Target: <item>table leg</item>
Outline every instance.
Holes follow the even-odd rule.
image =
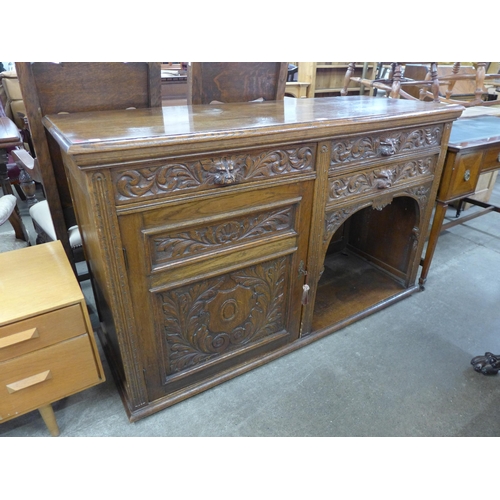
[[[49,405],[39,408],[39,411],[44,421],[52,436],[57,437],[60,433],[56,418],[53,409],[51,405]]]
[[[434,253],[439,235],[440,235],[441,229],[448,205],[446,202],[442,202],[438,200],[436,207],[433,221],[425,255],[425,256],[422,262],[422,271],[419,280],[420,287],[423,289]]]

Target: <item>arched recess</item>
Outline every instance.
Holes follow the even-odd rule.
[[[415,264],[415,253],[418,249],[422,231],[421,222],[430,189],[430,183],[424,186],[410,188],[398,192],[386,193],[370,200],[364,200],[351,205],[326,211],[323,244],[324,266],[317,283],[315,293],[312,329],[314,331],[335,323],[345,321],[350,317],[354,318],[363,311],[376,307],[414,285],[418,268]]]

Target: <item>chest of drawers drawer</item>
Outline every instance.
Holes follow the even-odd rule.
[[[101,381],[89,336],[85,334],[77,337],[0,363],[0,421],[33,410],[91,386]]]
[[[0,327],[0,362],[42,348],[87,332],[87,330],[82,312],[79,303],[59,310],[50,312],[11,324]]]

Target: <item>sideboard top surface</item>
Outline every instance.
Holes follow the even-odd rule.
[[[213,146],[214,141],[222,141],[233,146],[244,145],[245,139],[252,140],[254,145],[257,136],[265,141],[276,140],[276,136],[285,141],[298,140],[315,140],[340,133],[349,134],[386,126],[399,126],[399,120],[404,119],[407,125],[458,119],[464,108],[460,106],[407,100],[354,96],[347,97],[300,99],[287,98],[283,101],[270,101],[255,103],[221,104],[186,106],[171,106],[160,108],[89,112],[46,116],[43,123],[63,149],[70,155],[79,155],[99,152],[103,153],[152,147],[188,147],[194,143],[205,144],[207,149]]]

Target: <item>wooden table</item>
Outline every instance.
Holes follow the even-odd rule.
[[[60,433],[51,403],[100,383],[105,379],[85,301],[60,241],[56,241],[0,254],[0,423],[34,410],[38,409],[53,437]]]
[[[306,345],[419,290],[416,280],[452,124],[464,108],[406,100],[347,97],[343,98],[291,99],[253,103],[185,106],[47,116],[43,120],[50,136],[61,148],[103,325],[102,342],[132,422]]]
[[[425,256],[422,262],[422,270],[419,280],[421,287],[425,284],[440,233],[446,229],[465,222],[492,211],[500,212],[500,207],[467,198],[475,192],[479,177],[482,173],[494,171],[500,169],[500,117],[487,115],[461,119],[454,122],[449,142],[447,155],[437,196],[437,204]],[[482,207],[481,211],[475,212],[444,224],[444,219],[449,204],[458,200],[459,204],[465,202]]]

